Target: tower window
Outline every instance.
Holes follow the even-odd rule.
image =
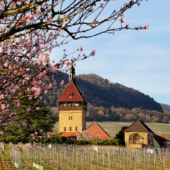
[[[75,127],[75,131],[77,131],[77,127]]]
[[[64,127],[64,131],[66,131],[66,127]]]
[[[72,127],[70,127],[70,131],[72,131]]]
[[[67,103],[67,106],[71,106],[71,103]]]
[[[73,118],[74,117],[70,116],[69,115],[68,120],[72,120]]]

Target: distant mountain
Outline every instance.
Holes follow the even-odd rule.
[[[170,112],[170,105],[160,103],[160,104],[162,107],[164,112]]]
[[[120,84],[116,83],[112,83],[108,80],[94,74],[88,74],[86,75],[80,75],[76,76],[76,83],[78,87],[83,93],[85,98],[92,106],[97,107],[103,106],[105,108],[111,108],[109,107],[119,108],[119,107],[132,109],[133,108],[140,108],[148,110],[155,110],[161,112],[163,112],[162,106],[158,103],[152,98],[138,91]],[[54,107],[56,106],[56,101],[61,94],[64,88],[60,88],[62,89],[57,90],[54,92],[49,92],[49,94],[45,96],[47,103]],[[63,74],[62,76],[55,79],[50,83],[54,84],[58,84],[63,79],[66,85],[68,82],[68,76],[67,74]]]

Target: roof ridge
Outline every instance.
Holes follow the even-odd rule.
[[[151,132],[154,133],[143,121],[138,119],[139,120],[137,120],[133,123],[126,129],[125,128],[124,132],[132,131],[132,129],[135,129],[133,127],[136,122],[137,124],[137,126],[142,126],[144,132],[146,129],[147,132]]]
[[[67,102],[76,101],[82,101],[86,103],[87,103],[87,102],[81,93],[76,85],[73,81],[70,81],[66,86],[64,90],[62,92],[58,100],[56,101],[58,102],[62,102],[69,101]],[[68,96],[67,96],[70,90],[75,94],[75,97],[73,96],[74,97],[69,99]]]
[[[107,135],[111,138],[112,138],[100,125],[95,121],[94,120],[92,124],[91,122],[91,126],[90,124],[88,128],[86,128],[86,130],[92,126],[94,124],[96,124],[100,129],[106,133],[106,135]]]
[[[143,125],[146,130],[153,132],[143,121],[139,120],[139,122]]]
[[[111,137],[99,124],[94,121],[106,134],[110,137]]]
[[[58,101],[67,87],[70,82],[68,83],[67,83],[65,88],[62,92],[60,96],[57,101]]]
[[[82,95],[81,95],[79,90],[77,86],[76,86],[74,82],[72,82],[74,85],[78,93],[82,99],[83,100],[85,100],[86,101]]]
[[[90,124],[86,129],[89,129],[87,128],[91,127],[91,125],[96,121],[92,121],[94,122]]]
[[[133,124],[137,122],[138,120],[134,122],[129,126],[129,127],[124,130],[125,131],[130,128]]]

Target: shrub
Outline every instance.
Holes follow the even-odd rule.
[[[64,137],[58,136],[50,136],[50,138],[48,138],[48,136],[41,137],[41,138],[37,136],[35,137],[28,137],[14,136],[11,136],[7,137],[0,137],[0,142],[8,143],[11,142],[14,144],[16,144],[20,142],[25,143],[29,143],[29,142],[33,143],[33,142],[45,144],[48,143],[54,144],[52,143],[65,144],[69,144],[86,145],[110,145],[121,146],[121,141],[119,139],[109,140],[74,140],[68,139]]]

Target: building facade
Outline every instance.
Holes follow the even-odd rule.
[[[82,94],[76,85],[75,73],[75,69],[72,64],[70,69],[69,78],[69,82],[66,87],[62,93],[60,97],[57,101],[58,105],[59,117],[59,133],[63,133],[62,137],[63,136],[69,137],[70,134],[72,138],[78,134],[79,131],[81,134],[86,128],[86,117],[87,107],[87,103]],[[77,133],[73,133],[73,132],[77,132]]]
[[[131,125],[124,131],[125,137],[126,146],[129,147],[137,148],[148,147],[153,147],[154,143],[153,145],[154,137],[154,132],[140,120],[138,120]]]

